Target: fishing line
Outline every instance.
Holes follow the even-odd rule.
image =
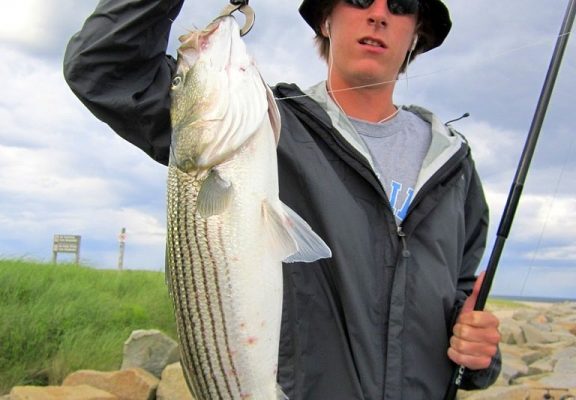
[[[484,58],[483,64],[507,57],[511,54],[528,48],[535,47],[548,43],[552,40],[552,38],[546,38],[534,42],[516,47]],[[379,86],[398,82],[402,80],[408,80],[407,75],[396,79],[369,84],[340,89],[332,90],[328,89],[328,93],[335,93],[347,91],[356,90]],[[441,74],[448,72],[452,72],[466,69],[468,66],[456,66],[455,67],[439,69],[431,72],[414,75],[411,75],[410,79],[419,79]],[[307,94],[280,98],[275,99],[279,101],[309,97]],[[553,39],[558,40],[557,39],[571,34],[571,31],[564,34],[554,35]]]
[[[550,216],[557,198],[560,189],[560,185],[564,177],[567,168],[568,162],[574,146],[575,140],[574,135],[571,139],[569,149],[566,155],[562,170],[557,180],[555,190],[553,195],[551,204],[549,208],[541,231],[537,243],[536,249],[533,254],[528,271],[524,279],[520,294],[520,296],[523,296],[525,291],[528,280],[530,276],[535,265],[536,259],[540,251],[544,236],[545,232],[550,221]]]
[[[168,18],[169,21],[175,26],[188,34],[194,32],[192,31],[194,30],[198,30],[197,26],[194,24],[193,23],[191,24],[193,28],[193,30],[192,30],[187,28],[186,28],[178,23],[173,19],[172,18]]]

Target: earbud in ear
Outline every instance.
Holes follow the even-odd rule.
[[[324,25],[326,31],[329,37],[330,34],[330,22],[327,18]]]
[[[417,33],[414,37],[411,49],[410,51],[414,51],[415,50],[418,43],[418,37]]]

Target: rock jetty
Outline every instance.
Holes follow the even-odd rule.
[[[523,303],[522,307],[514,308],[492,309],[501,321],[503,365],[502,372],[496,384],[486,390],[469,392],[459,391],[458,400],[576,400],[576,303]],[[75,372],[66,377],[61,386],[42,387],[22,386],[13,388],[8,396],[0,396],[1,400],[194,400],[187,388],[179,361],[177,343],[158,331],[134,331],[126,342],[121,370],[109,372],[83,370]]]

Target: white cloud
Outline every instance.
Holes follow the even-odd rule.
[[[118,184],[108,177],[93,175],[80,175],[76,174],[74,165],[69,162],[67,154],[60,152],[56,149],[47,148],[43,149],[29,149],[4,147],[0,147],[3,156],[0,162],[0,192],[15,199],[26,198],[30,201],[51,204],[59,204],[63,207],[69,208],[76,207],[80,204],[84,206],[107,205],[116,204],[118,200],[114,193]]]
[[[572,198],[560,197],[555,198],[551,196],[526,196],[524,207],[526,211],[524,217],[524,225],[519,229],[527,235],[538,233],[544,230],[547,240],[552,240],[556,241],[563,240],[567,240],[571,242],[576,235],[576,199]],[[538,227],[536,229],[530,227]]]
[[[65,145],[73,138],[65,135],[64,131],[72,127],[93,125],[92,119],[88,120],[84,111],[78,101],[74,99],[64,81],[60,66],[47,61],[41,57],[29,55],[5,46],[0,46],[0,84],[6,94],[0,102],[0,139],[4,143],[18,142],[25,145],[44,146],[60,144]]]
[[[544,249],[538,249],[534,252],[530,252],[526,253],[526,259],[533,259],[543,261],[549,261],[572,262],[576,261],[576,245],[572,244],[569,244],[565,246],[556,246],[548,247]]]
[[[79,29],[84,19],[94,8],[98,0],[20,0],[16,1],[6,1],[0,2],[0,44],[16,49],[29,54],[41,54],[54,59],[59,59],[63,56],[64,45],[72,34]]]
[[[504,170],[510,171],[516,167],[522,148],[522,138],[521,133],[510,129],[499,127],[488,121],[475,119],[465,120],[458,123],[458,129],[465,133],[465,135],[471,146],[473,154],[477,167],[483,174],[487,178],[491,175],[498,173]]]
[[[51,33],[46,27],[45,18],[50,5],[49,2],[38,0],[20,0],[16,1],[5,1],[0,4],[0,41],[10,41],[29,45]]]

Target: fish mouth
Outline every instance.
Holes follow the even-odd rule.
[[[210,60],[211,65],[221,69],[227,67],[231,62],[233,56],[232,51],[233,47],[233,43],[240,39],[240,31],[233,16],[224,16],[216,19],[210,23],[207,27],[202,30],[195,30],[179,37],[181,44],[177,51],[180,59],[184,60],[186,67],[192,67],[200,57],[206,54],[206,59]]]
[[[375,48],[386,49],[387,47],[385,43],[380,39],[372,37],[364,37],[360,39],[359,38],[358,43],[361,45],[366,46],[370,46]]]
[[[209,25],[203,30],[193,31],[185,35],[180,36],[179,40],[181,44],[178,50],[179,54],[184,52],[193,51],[200,51],[207,48],[209,44],[210,38],[218,29],[220,25],[220,21],[216,20]]]

